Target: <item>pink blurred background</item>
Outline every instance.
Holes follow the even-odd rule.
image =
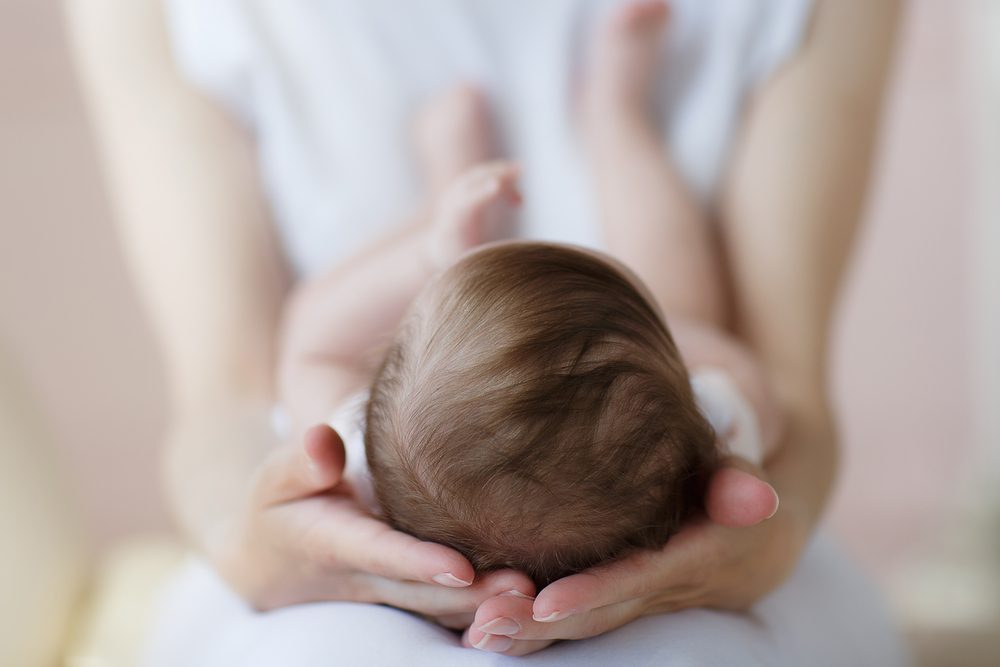
[[[845,289],[834,352],[835,394],[841,413],[846,452],[845,465],[830,521],[854,555],[888,587],[894,572],[922,559],[959,509],[954,499],[973,471],[974,309],[971,265],[978,236],[974,226],[978,169],[965,41],[968,3],[914,0],[906,20],[882,138],[882,150],[865,226]],[[165,422],[163,379],[156,351],[121,259],[95,153],[65,47],[58,2],[35,0],[0,0],[0,344],[20,365],[40,403],[98,547],[134,531],[167,530],[157,479],[157,449]]]

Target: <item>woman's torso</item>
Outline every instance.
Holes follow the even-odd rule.
[[[420,180],[409,145],[409,124],[416,108],[434,94],[462,81],[483,87],[491,101],[504,154],[522,163],[525,198],[520,235],[597,247],[601,244],[585,163],[574,122],[574,100],[582,82],[583,51],[596,25],[617,0],[549,0],[531,3],[508,0],[427,0],[418,3],[387,0],[167,0],[174,51],[183,74],[222,102],[252,130],[258,143],[262,179],[286,251],[297,272],[309,274],[354,253],[366,242],[400,222],[420,203]],[[811,0],[674,0],[672,24],[664,53],[657,107],[671,153],[684,177],[707,204],[713,198],[748,95],[799,44]]]

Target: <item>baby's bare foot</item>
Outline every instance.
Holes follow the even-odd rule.
[[[432,98],[418,113],[413,130],[419,168],[425,176],[432,200],[439,198],[455,179],[473,166],[495,158],[496,154],[493,126],[488,103],[482,91],[470,85],[460,85]]]
[[[649,122],[652,99],[665,31],[669,18],[669,6],[662,0],[639,0],[625,5],[615,10],[600,31],[593,50],[584,102],[584,120],[587,131],[600,131],[609,124],[619,123],[623,120]]]
[[[513,208],[521,204],[521,195],[518,186],[519,170],[516,164],[506,161],[497,161],[479,165],[468,170],[451,183],[445,190],[434,209],[431,232],[431,252],[433,260],[441,269],[449,266],[469,250],[482,244],[511,237],[513,230]]]

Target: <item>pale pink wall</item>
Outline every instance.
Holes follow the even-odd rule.
[[[50,0],[0,0],[0,343],[22,367],[49,417],[49,422],[96,538],[101,541],[110,536],[163,521],[157,494],[154,449],[162,427],[162,377],[148,331],[138,311],[116,245],[88,131],[63,42],[60,3]]]
[[[872,212],[838,326],[837,388],[849,453],[833,523],[848,535],[852,549],[870,563],[892,564],[903,558],[944,515],[931,509],[935,498],[945,498],[960,475],[961,451],[969,437],[966,275],[970,158],[957,57],[959,1],[917,0],[904,32],[904,47]],[[155,470],[155,449],[163,424],[161,369],[121,263],[62,39],[56,3],[51,0],[0,0],[0,338],[21,362],[41,400],[95,535],[103,540],[140,527],[163,526]]]
[[[975,213],[976,155],[964,48],[966,11],[965,2],[915,1],[902,32],[902,47],[887,111],[882,153],[867,223],[848,283],[837,332],[835,389],[842,412],[846,451],[841,486],[832,511],[832,524],[845,536],[853,553],[883,574],[899,566],[928,542],[955,511],[952,492],[965,477],[973,440],[971,325],[972,225]]]

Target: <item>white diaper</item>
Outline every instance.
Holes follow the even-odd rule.
[[[757,417],[752,407],[727,374],[721,370],[706,368],[694,372],[691,377],[691,383],[698,406],[717,434],[729,453],[742,457],[758,465],[763,462],[763,442]]]

